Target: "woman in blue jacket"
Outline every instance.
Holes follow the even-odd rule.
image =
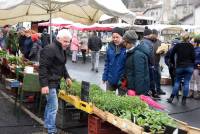
[[[123,29],[117,27],[112,30],[112,41],[113,42],[109,43],[108,48],[106,52],[105,67],[104,66],[103,78],[102,76],[103,83],[106,83],[106,90],[111,90],[113,91],[117,89],[118,87],[117,85],[119,81],[123,74],[125,62],[126,56],[126,49],[122,47],[122,37],[124,32]]]

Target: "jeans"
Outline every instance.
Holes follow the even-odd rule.
[[[154,72],[155,74],[154,66],[150,66],[149,69],[150,83],[150,87],[149,87],[151,92],[153,93],[151,94],[156,94],[155,85],[155,76]]]
[[[175,79],[174,81],[175,77],[175,73],[174,69],[175,71],[174,67],[169,67],[168,70],[169,68],[169,73],[171,78],[171,82],[172,88],[174,85],[174,83]]]
[[[44,118],[44,127],[48,129],[48,133],[57,132],[56,125],[56,116],[58,109],[58,103],[57,92],[55,88],[51,88],[53,89],[49,89],[49,94],[46,96],[47,102],[45,109]]]
[[[189,92],[189,83],[191,79],[193,71],[193,67],[186,67],[184,68],[180,67],[176,69],[175,76],[175,82],[174,87],[172,93],[172,95],[176,96],[177,95],[178,95],[179,86],[182,79],[184,79],[184,83],[183,88],[184,86],[183,91],[183,96],[187,97]]]
[[[93,51],[92,50],[91,55],[92,69],[94,69],[98,70],[99,62],[99,51]]]
[[[161,90],[161,86],[160,82],[161,78],[161,72],[160,67],[161,66],[157,65],[155,67],[154,73],[155,72],[154,74],[155,78],[154,76],[155,84],[157,92]]]

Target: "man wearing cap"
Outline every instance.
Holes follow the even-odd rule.
[[[103,78],[102,76],[103,83],[106,83],[106,90],[112,90],[112,91],[117,89],[118,87],[118,83],[123,74],[125,62],[126,54],[126,50],[127,49],[123,48],[122,39],[122,37],[124,33],[124,30],[120,28],[116,27],[117,28],[113,28],[112,33],[112,42],[109,43],[108,48],[106,52],[105,67],[104,66]]]
[[[152,38],[152,30],[147,28],[145,28],[143,35],[144,37],[142,41],[139,43],[141,44],[145,47],[150,50],[150,53],[148,59],[149,57],[149,70],[150,82],[150,86],[149,88],[152,93],[152,97],[158,99],[156,98],[160,98],[157,94],[156,89],[155,91],[155,86],[154,71],[154,63],[155,65],[154,59],[155,61],[154,52]]]
[[[124,42],[124,46],[126,47],[127,54],[126,58],[125,67],[124,76],[127,81],[127,89],[129,90],[133,90],[135,91],[137,95],[142,95],[140,94],[147,95],[148,93],[150,83],[149,76],[149,62],[150,50],[149,48],[143,45],[137,45],[136,47],[136,42],[138,38],[138,37],[134,30],[129,30],[128,32],[127,30],[123,37]]]

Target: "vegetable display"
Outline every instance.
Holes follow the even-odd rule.
[[[105,111],[107,111],[121,118],[130,120],[140,126],[144,128],[145,131],[153,133],[162,133],[164,130],[166,125],[175,127],[176,125],[174,122],[166,113],[152,109],[138,97],[137,96],[133,97],[125,96],[116,96],[114,92],[108,91],[106,92],[102,90],[99,86],[95,85],[91,85],[90,90],[89,97],[91,102],[97,107]],[[78,81],[73,81],[72,87],[68,88],[64,79],[62,79],[60,84],[60,88],[65,90],[68,93],[77,96],[81,97],[81,85]]]

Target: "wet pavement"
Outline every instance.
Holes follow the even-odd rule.
[[[19,120],[16,115],[16,111],[14,109],[14,104],[13,104],[7,100],[9,99],[7,98],[1,94],[0,95],[0,134],[27,134],[38,133],[38,132],[42,134],[43,130],[43,127],[34,120],[32,119],[26,114],[22,112],[22,113]]]

